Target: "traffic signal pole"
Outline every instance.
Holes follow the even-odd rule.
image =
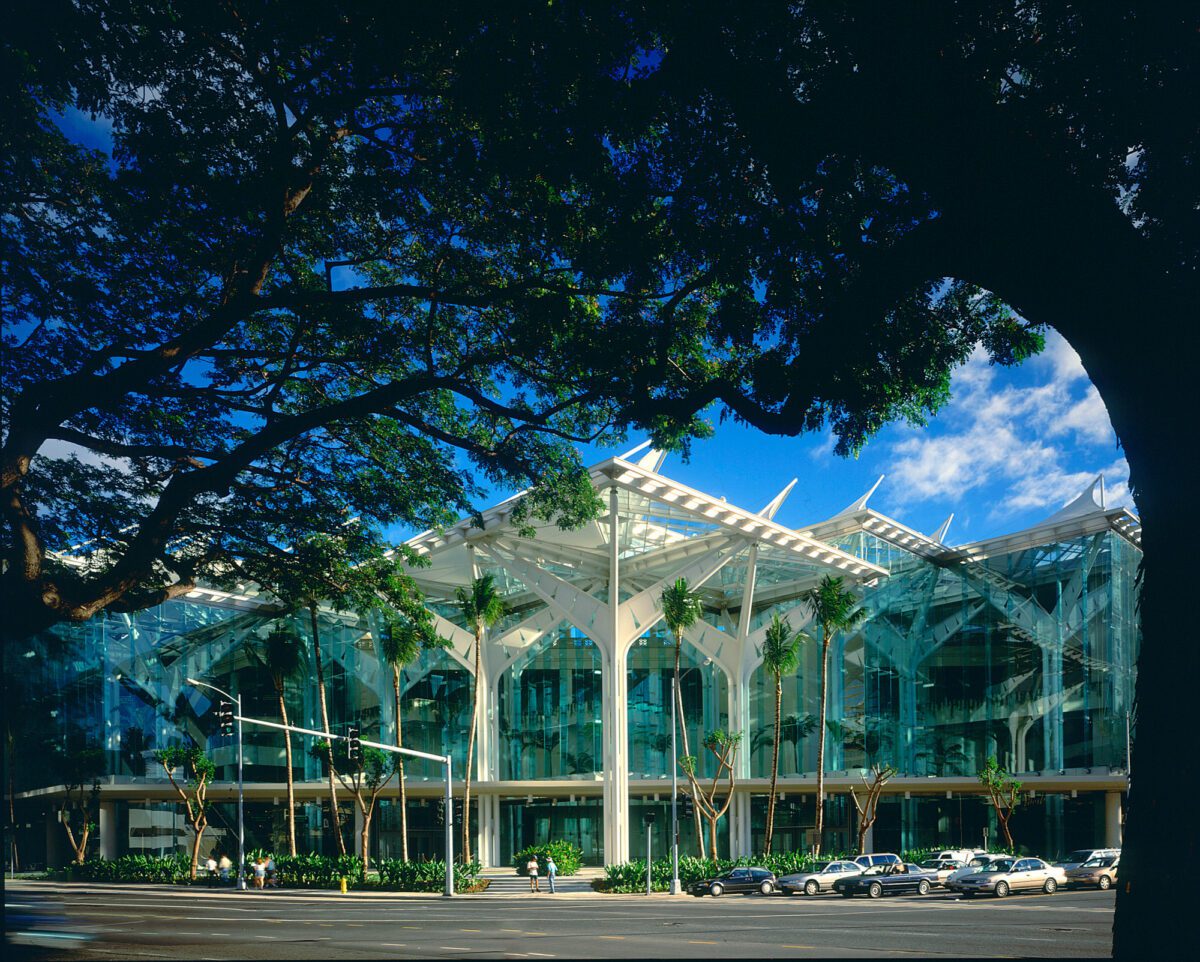
[[[237,719],[240,728],[242,722],[269,728],[326,739],[342,740],[388,752],[431,760],[445,766],[445,800],[447,809],[446,828],[446,863],[444,896],[454,896],[453,839],[452,779],[452,759],[450,755],[442,756],[361,739],[358,735],[358,729],[351,729],[352,735],[345,736],[252,718],[245,718],[241,715],[239,698],[239,709]]]
[[[236,697],[237,719],[237,757],[238,779],[238,865],[237,888],[243,891],[248,887],[245,875],[244,791],[243,754],[242,702],[240,692]]]

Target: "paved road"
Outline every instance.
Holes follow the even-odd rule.
[[[34,891],[61,904],[73,927],[91,930],[96,940],[74,951],[21,950],[24,959],[280,959],[487,958],[540,960],[555,958],[704,957],[714,958],[975,956],[980,957],[1108,957],[1114,893],[1077,892],[972,901],[941,895],[863,899],[739,896],[710,899],[611,896],[431,897],[278,892],[246,894],[9,883],[6,902]]]

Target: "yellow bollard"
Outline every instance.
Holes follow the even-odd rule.
[[[346,894],[348,890],[346,877],[341,877],[339,881],[340,881],[340,890],[341,894]]]

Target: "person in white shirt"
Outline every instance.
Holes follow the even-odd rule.
[[[540,892],[539,883],[539,864],[536,856],[532,856],[528,862],[526,867],[530,880],[530,892]]]

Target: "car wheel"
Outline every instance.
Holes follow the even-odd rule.
[[[1101,876],[1099,880],[1099,889],[1107,891],[1111,886],[1111,880],[1106,876]]]
[[[721,884],[714,884],[710,886],[709,893],[714,897],[719,897],[723,894],[724,888]]]
[[[772,895],[774,888],[770,881],[764,881],[761,885],[759,890],[762,895]]]
[[[929,893],[930,889],[929,881],[921,880],[918,885],[917,890],[920,895],[925,895]]]
[[[1047,894],[1052,894],[1057,890],[1058,886],[1056,880],[1052,878],[1047,878],[1043,886],[1043,891]]]
[[[1006,897],[1009,893],[1009,887],[1007,883],[1001,881],[996,884],[994,892],[996,897],[1001,898]]]
[[[804,889],[805,895],[812,896],[818,894],[820,887],[818,882],[814,879],[810,879],[805,884]]]
[[[868,891],[869,896],[874,899],[880,898],[883,893],[882,886],[877,882],[870,884]]]

